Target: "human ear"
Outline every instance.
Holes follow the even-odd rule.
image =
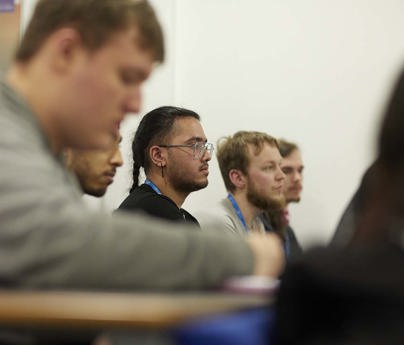
[[[166,159],[165,152],[162,151],[160,146],[152,146],[149,150],[149,154],[151,162],[153,162],[156,166],[160,167],[164,167],[166,164]]]
[[[231,169],[229,172],[229,178],[233,184],[235,186],[240,189],[244,187],[246,183],[246,179],[244,174],[239,170],[235,169]]]
[[[81,39],[79,33],[75,29],[71,28],[61,28],[52,34],[48,42],[47,47],[49,52],[50,64],[51,68],[56,72],[63,73],[67,71],[75,60],[78,52],[83,50]]]

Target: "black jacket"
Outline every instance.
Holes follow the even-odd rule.
[[[288,265],[282,280],[277,301],[277,344],[282,345],[330,344],[337,345],[404,345],[404,249],[401,243],[390,243],[371,248],[360,247],[340,249],[336,248],[321,248],[309,251],[297,261]]]
[[[127,198],[122,202],[118,209],[119,210],[128,211],[141,210],[152,216],[168,220],[184,222],[194,224],[200,227],[198,221],[190,213],[183,209],[178,207],[171,199],[162,194],[158,194],[149,186],[145,184],[142,184],[129,194]]]

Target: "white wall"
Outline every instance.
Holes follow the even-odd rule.
[[[392,78],[402,64],[404,55],[404,41],[402,37],[404,17],[404,1],[358,0],[353,1],[295,0],[179,0],[177,4],[176,72],[177,104],[195,109],[201,114],[206,133],[215,142],[220,136],[232,133],[240,129],[257,129],[295,141],[301,146],[306,167],[304,191],[301,203],[291,208],[291,221],[303,243],[328,240],[346,204],[366,167],[373,157],[374,135],[386,94]],[[204,207],[212,200],[225,196],[216,161],[211,164],[210,185],[205,191],[192,194],[185,204],[188,209],[195,212]]]
[[[400,0],[343,0],[337,1],[305,0],[151,0],[162,21],[166,36],[168,57],[165,65],[159,68],[145,87],[143,113],[155,107],[168,104],[187,107],[200,113],[207,137],[214,143],[220,137],[241,129],[259,130],[297,142],[301,146],[306,167],[304,191],[301,202],[290,209],[292,224],[304,246],[316,241],[325,242],[329,239],[344,207],[357,185],[364,170],[373,158],[374,148],[374,137],[383,105],[394,77],[402,65],[404,54],[404,41],[402,37],[404,17],[404,2]],[[130,184],[130,141],[139,119],[133,116],[125,122],[122,129],[124,140],[122,145],[126,164],[119,172],[103,201],[106,208],[114,208],[125,196]],[[216,160],[211,161],[210,184],[205,190],[191,194],[184,206],[196,216],[212,202],[226,196]]]

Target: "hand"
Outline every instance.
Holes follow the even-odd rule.
[[[255,262],[253,274],[261,276],[270,276],[276,278],[282,273],[285,263],[285,257],[282,243],[278,235],[270,233],[263,234],[251,233],[246,239],[254,255]]]

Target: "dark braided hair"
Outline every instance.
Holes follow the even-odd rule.
[[[155,109],[146,114],[140,122],[135,134],[132,144],[133,170],[132,172],[133,182],[130,192],[132,192],[139,184],[139,175],[141,166],[147,172],[150,166],[150,160],[148,155],[148,151],[151,146],[156,144],[157,139],[161,145],[163,142],[171,132],[175,119],[179,117],[193,117],[200,121],[200,117],[196,112],[182,108],[170,106],[164,106]]]

